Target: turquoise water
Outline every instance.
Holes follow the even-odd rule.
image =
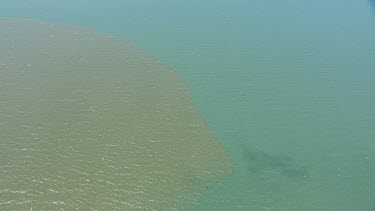
[[[328,210],[332,211],[371,210],[375,208],[375,47],[375,10],[370,1],[333,0],[329,1],[264,1],[260,0],[248,1],[241,0],[227,1],[181,1],[177,0],[151,1],[142,0],[124,1],[78,1],[34,0],[28,1],[2,0],[0,10],[0,16],[27,17],[79,25],[120,36],[142,48],[163,62],[173,67],[187,83],[192,92],[194,104],[206,121],[209,128],[225,147],[232,164],[233,175],[207,190],[199,200],[192,206],[190,210]]]

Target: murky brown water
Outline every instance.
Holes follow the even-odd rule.
[[[231,169],[223,148],[208,130],[203,120],[192,105],[190,93],[184,82],[176,75],[175,71],[144,52],[123,40],[114,37],[78,27],[23,19],[0,18],[0,210],[27,210],[88,209],[107,210],[137,208],[160,209],[178,208],[195,199],[206,186],[231,173]]]

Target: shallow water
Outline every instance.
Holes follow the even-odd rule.
[[[155,1],[146,0],[110,1],[57,1],[33,0],[23,4],[16,0],[4,0],[0,9],[1,16],[29,17],[81,25],[120,36],[135,44],[165,63],[172,66],[187,83],[192,92],[193,102],[218,140],[223,143],[232,163],[233,175],[215,186],[208,188],[200,199],[192,206],[191,210],[319,210],[345,211],[358,210],[370,210],[374,209],[375,187],[375,147],[374,143],[375,109],[375,46],[373,40],[375,36],[375,10],[371,1],[334,0],[330,1],[263,1],[259,0],[251,1],[238,0],[230,1]]]

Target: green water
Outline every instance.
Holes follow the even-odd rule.
[[[194,104],[217,139],[224,145],[232,164],[233,175],[215,186],[208,188],[190,210],[295,210],[370,211],[375,208],[375,118],[375,45],[373,41],[375,36],[375,10],[369,1],[333,0],[329,2],[320,0],[316,1],[263,1],[259,0],[209,1],[145,1],[63,1],[32,0],[28,1],[2,0],[0,10],[0,16],[29,17],[79,25],[120,36],[135,44],[168,65],[172,66],[187,83],[192,93]]]

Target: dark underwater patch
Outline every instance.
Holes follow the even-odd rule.
[[[280,154],[270,154],[255,148],[251,147],[247,145],[243,144],[242,147],[243,159],[246,163],[246,167],[248,171],[254,174],[261,174],[266,171],[276,171],[285,176],[289,178],[305,178],[309,176],[309,174],[306,168],[298,164],[294,160],[290,155]]]

